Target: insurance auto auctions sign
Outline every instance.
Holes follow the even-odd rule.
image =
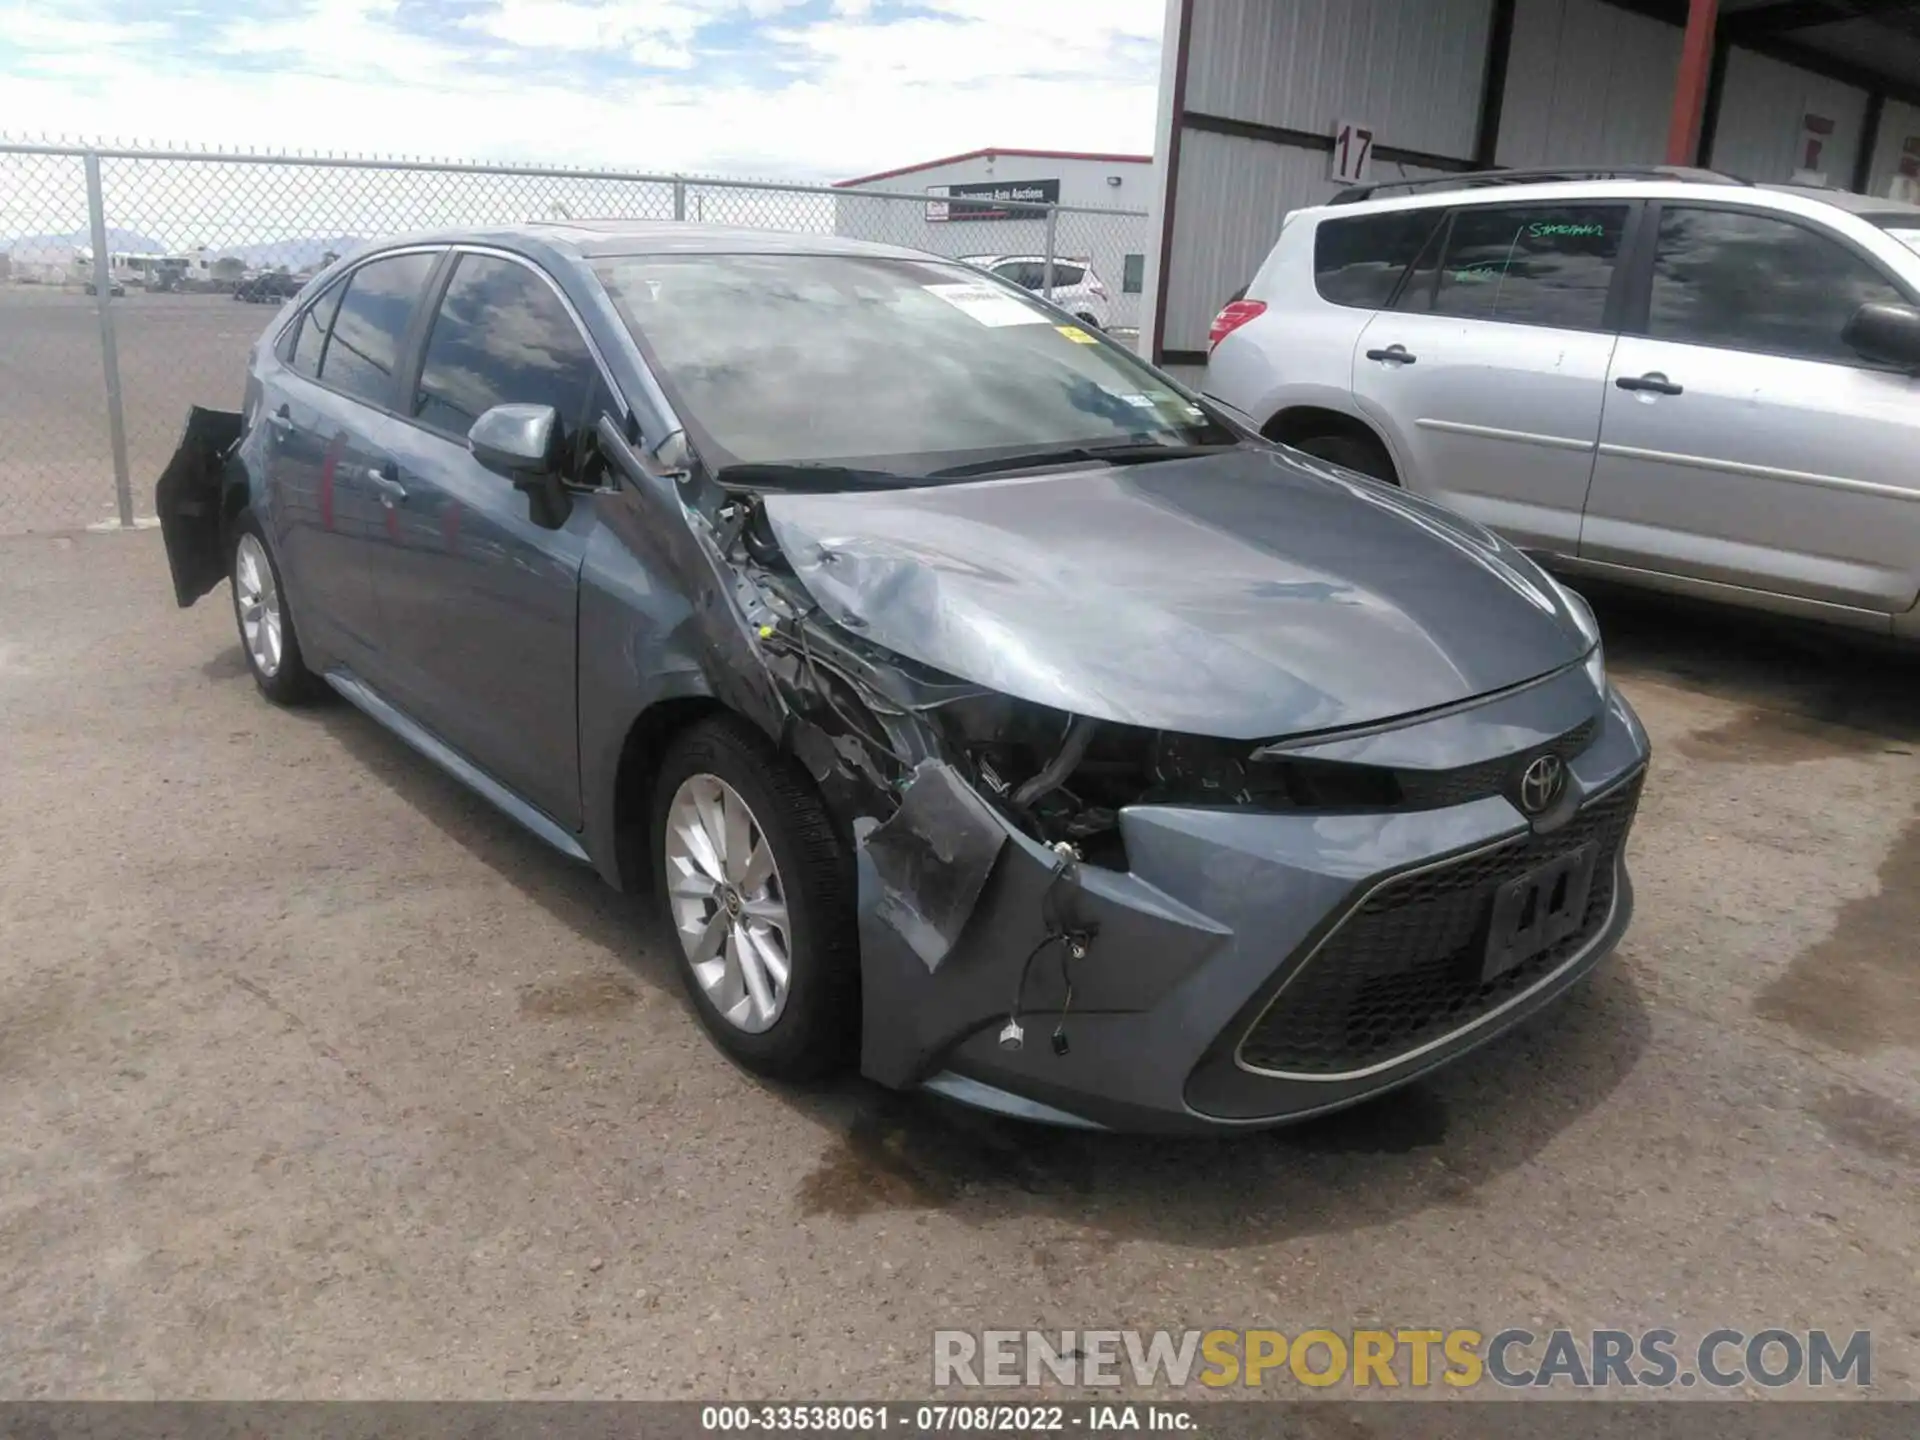
[[[979,182],[927,186],[928,199],[925,218],[930,222],[1002,220],[1027,217],[1035,212],[1007,208],[1007,202],[1022,202],[1026,204],[1058,204],[1060,196],[1060,182],[1056,179],[1017,182]]]

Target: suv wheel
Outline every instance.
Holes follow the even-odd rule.
[[[235,613],[245,660],[261,692],[275,704],[290,705],[309,700],[319,693],[321,683],[306,667],[281,579],[261,529],[250,509],[238,516],[230,571]]]
[[[747,725],[729,716],[693,725],[672,744],[656,781],[652,833],[659,894],[678,949],[680,974],[704,1027],[720,1047],[742,1067],[773,1079],[817,1078],[840,1068],[852,1057],[859,1033],[859,973],[853,864],[809,778]]]
[[[1345,433],[1328,433],[1306,436],[1290,442],[1294,448],[1366,476],[1391,484],[1399,484],[1393,462],[1382,444],[1371,437]]]

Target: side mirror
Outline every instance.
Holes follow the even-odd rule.
[[[555,470],[555,442],[558,426],[557,413],[551,405],[503,404],[492,407],[478,417],[468,432],[468,449],[481,464],[519,484],[550,474]]]
[[[1910,372],[1920,371],[1920,308],[1905,304],[1877,302],[1861,306],[1848,321],[1842,332],[1842,341],[1865,359]]]
[[[567,521],[573,502],[562,479],[558,443],[560,434],[557,413],[551,405],[509,403],[491,407],[476,420],[468,432],[468,447],[480,464],[504,476],[528,497],[530,520],[543,528],[558,529]]]

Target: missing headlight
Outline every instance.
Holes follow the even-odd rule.
[[[1002,697],[990,696],[944,711],[941,722],[983,793],[1043,844],[1069,843],[1087,862],[1117,869],[1127,864],[1118,821],[1121,809],[1140,804],[1256,809],[1266,811],[1329,811],[1398,808],[1406,798],[1395,772],[1375,767],[1258,754],[1260,743],[1157,731],[1098,721]]]

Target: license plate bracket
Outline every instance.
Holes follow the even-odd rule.
[[[1481,979],[1484,984],[1505,974],[1576,931],[1585,917],[1596,865],[1598,847],[1589,843],[1502,885],[1494,894],[1481,967]]]

